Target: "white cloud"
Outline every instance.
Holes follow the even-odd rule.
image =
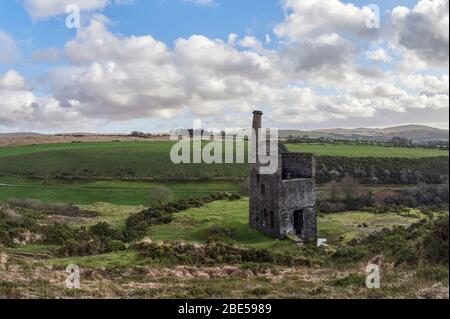
[[[414,66],[416,59],[423,63],[424,67],[429,66],[434,66],[441,67],[448,66],[449,54],[449,0],[420,0],[414,8],[410,9],[403,7],[397,7],[393,9],[391,15],[395,33],[395,44],[402,50],[404,50],[405,57],[410,60],[409,66]]]
[[[0,89],[20,89],[24,87],[25,86],[25,82],[24,78],[17,72],[18,71],[12,70],[7,71],[4,75],[0,76]]]
[[[419,92],[424,95],[430,96],[437,95],[449,95],[449,78],[448,74],[441,76],[424,75],[418,74],[413,74],[409,75],[405,75],[400,77],[401,84],[407,88],[412,91]]]
[[[285,0],[286,18],[273,30],[278,39],[231,35],[226,40],[213,39],[200,35],[177,39],[173,48],[151,36],[121,36],[108,31],[108,21],[100,16],[94,17],[90,25],[77,31],[77,36],[65,44],[65,53],[70,65],[53,69],[47,79],[52,94],[41,98],[25,87],[25,82],[16,71],[10,71],[0,79],[0,93],[9,102],[8,111],[0,120],[4,125],[18,121],[51,122],[64,122],[71,119],[91,119],[111,121],[125,121],[150,117],[167,119],[187,114],[222,119],[224,114],[243,112],[248,113],[254,108],[264,107],[278,123],[307,124],[338,120],[369,119],[387,112],[396,114],[426,110],[448,110],[448,70],[442,70],[445,75],[419,74],[415,71],[401,72],[381,68],[380,63],[371,63],[367,61],[399,63],[394,59],[399,50],[427,61],[426,57],[403,45],[389,44],[381,37],[383,31],[368,29],[366,25],[367,9],[333,0],[321,1],[306,0],[302,1]],[[414,12],[429,12],[431,7],[422,4],[413,9],[395,9],[394,14],[399,40],[404,30],[398,25]],[[35,53],[35,58],[53,56],[55,52],[51,50]],[[429,27],[439,34],[439,28]]]
[[[10,70],[5,74],[0,76],[0,126],[15,127],[23,129],[46,129],[49,125],[53,128],[62,128],[69,123],[73,126],[73,123],[78,123],[78,127],[80,127],[79,123],[88,122],[88,120],[80,121],[81,117],[78,112],[70,108],[63,108],[57,100],[51,97],[35,95],[26,85],[24,78],[15,70]]]
[[[167,48],[165,44],[154,39],[150,36],[134,37],[117,37],[108,31],[102,21],[93,20],[89,27],[80,29],[75,39],[66,44],[66,55],[73,62],[73,67],[69,68],[58,69],[52,73],[53,90],[56,97],[66,106],[71,101],[77,101],[77,108],[84,114],[98,118],[125,120],[148,116],[161,117],[172,116],[182,107],[187,95],[182,84],[183,79],[174,63],[173,53]]]
[[[367,21],[373,16],[373,12],[367,7],[358,7],[350,3],[344,3],[338,0],[283,0],[283,5],[286,12],[286,17],[284,21],[276,26],[274,33],[280,37],[287,38],[291,40],[300,40],[306,37],[320,36],[326,34],[335,33],[339,34],[344,33],[350,33],[359,36],[374,36],[378,31],[367,27]]]
[[[39,20],[64,14],[67,6],[75,4],[79,7],[81,11],[94,11],[102,9],[109,5],[112,1],[117,4],[132,4],[135,0],[22,0],[26,10],[29,15],[35,20]]]

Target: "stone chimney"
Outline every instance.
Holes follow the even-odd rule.
[[[257,130],[262,128],[262,118],[263,112],[259,111],[254,111],[253,114],[253,125],[252,127],[256,132],[259,131]]]
[[[262,118],[263,112],[259,111],[254,111],[253,114],[253,124],[252,128],[253,128],[252,138],[254,145],[253,151],[255,151],[255,155],[257,165],[259,162],[258,149],[259,151],[259,131],[262,127]]]

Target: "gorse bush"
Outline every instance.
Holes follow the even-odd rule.
[[[355,263],[359,262],[367,257],[367,252],[363,249],[365,248],[357,247],[341,247],[343,248],[339,248],[330,256],[330,260],[332,263],[341,264],[346,264]]]
[[[447,216],[439,219],[438,220],[427,225],[425,227],[427,231],[422,241],[418,245],[418,249],[423,257],[423,259],[431,263],[436,263],[434,264],[443,263],[449,264],[449,219],[448,214]]]
[[[80,240],[84,237],[86,237],[86,233],[85,228],[80,229],[72,227],[66,224],[53,223],[55,224],[46,225],[42,227],[42,232],[44,236],[44,240],[46,244],[63,245],[70,241]]]
[[[337,279],[332,282],[332,285],[338,287],[347,287],[351,286],[358,287],[365,287],[366,277],[365,275],[357,273],[353,273],[345,277],[342,277]]]
[[[248,263],[265,263],[288,266],[303,265],[306,263],[304,259],[285,253],[274,253],[266,249],[241,248],[226,244],[220,243],[212,243],[200,246],[196,246],[191,244],[177,243],[164,243],[160,244],[154,243],[140,243],[134,247],[139,250],[142,256],[147,258],[172,264],[201,265],[231,264]]]
[[[31,232],[38,232],[39,228],[37,221],[38,214],[33,214],[29,212],[24,212],[18,213],[12,210],[7,207],[0,207],[0,244],[9,247],[14,245],[14,238],[20,238],[22,233]]]
[[[75,227],[64,224],[53,224],[42,227],[42,232],[44,236],[44,242],[48,244],[59,245],[58,255],[64,257],[93,255],[112,252],[122,250],[126,248],[125,244],[122,241],[124,237],[123,233],[113,228],[108,223],[99,223],[88,228],[84,227]]]
[[[449,261],[449,222],[448,215],[432,220],[423,220],[408,227],[396,227],[393,229],[385,229],[371,235],[360,243],[354,243],[359,247],[366,250],[371,256],[382,255],[397,265],[408,264],[406,265],[429,264],[443,264],[448,265]]]
[[[100,238],[105,238],[115,240],[123,240],[124,236],[122,232],[114,228],[110,225],[109,224],[104,222],[100,222],[90,227],[90,232],[94,235]]]
[[[167,224],[171,222],[172,218],[171,214],[161,209],[157,208],[152,208],[142,212],[129,217],[126,221],[125,224],[124,236],[129,240],[132,240],[140,237],[144,235],[148,227],[156,225]]]

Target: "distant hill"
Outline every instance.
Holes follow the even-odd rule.
[[[353,129],[331,129],[307,131],[293,130],[284,130],[280,131],[280,137],[285,138],[289,136],[297,137],[301,137],[306,135],[311,138],[324,138],[336,140],[358,140],[384,142],[388,142],[394,137],[401,137],[412,141],[415,143],[424,143],[434,141],[449,141],[449,131],[421,125],[405,125],[403,126],[399,126],[380,129],[361,128]]]
[[[18,132],[16,133],[0,133],[0,138],[15,138],[32,137],[43,136],[44,134],[35,133],[29,132]]]
[[[441,129],[420,125],[404,125],[381,129],[371,128],[341,129],[342,128],[306,131],[296,130],[280,130],[279,135],[282,139],[289,136],[298,137],[308,136],[310,138],[316,139],[323,138],[335,140],[357,140],[383,142],[390,142],[394,136],[408,139],[416,143],[423,143],[441,141],[449,141],[449,131]],[[43,140],[47,143],[59,143],[70,142],[74,139],[82,139],[84,141],[93,141],[97,140],[102,141],[110,139],[133,139],[127,134],[107,134],[85,133],[69,134],[62,134],[50,135],[26,132],[19,132],[15,133],[0,133],[0,146],[12,145],[15,144],[20,145],[33,143],[34,144],[42,144]]]

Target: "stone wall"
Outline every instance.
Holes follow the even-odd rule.
[[[315,158],[313,154],[305,153],[286,153],[281,155],[282,167],[282,179],[285,180],[307,178],[311,178],[315,177],[315,169],[316,165],[315,162]]]

